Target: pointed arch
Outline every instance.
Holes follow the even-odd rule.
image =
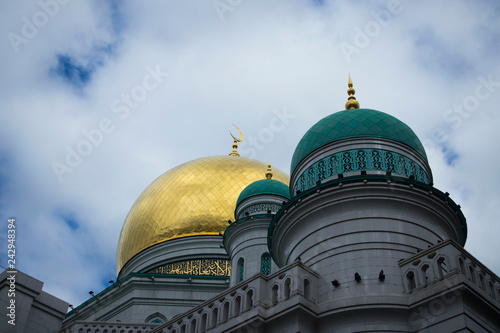
[[[303,294],[306,299],[310,299],[311,297],[311,291],[310,280],[308,278],[304,278],[303,281]]]
[[[284,299],[289,299],[291,294],[291,278],[287,278],[284,283]]]
[[[241,282],[244,280],[244,259],[242,258],[241,257],[238,261],[237,265],[238,279],[238,280],[236,281]]]
[[[405,274],[407,287],[408,288],[408,292],[412,292],[416,287],[417,283],[416,282],[416,275],[414,271],[412,270],[410,270]]]
[[[271,291],[271,300],[273,305],[277,304],[278,303],[279,293],[279,288],[277,284],[274,284]]]
[[[162,314],[158,312],[152,314],[146,318],[145,323],[157,323],[159,324],[167,322],[167,317]]]
[[[266,252],[262,254],[261,259],[261,272],[266,275],[272,274],[271,273],[271,257],[269,253],[267,252]]]

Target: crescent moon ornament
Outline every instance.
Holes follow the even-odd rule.
[[[237,153],[238,144],[236,143],[241,142],[242,142],[243,138],[243,135],[241,131],[237,126],[233,124],[238,130],[240,135],[239,138],[236,138],[229,130],[230,134],[234,140],[234,142],[232,146],[233,150],[229,155],[232,156],[240,156],[238,152]]]
[[[228,131],[230,132],[230,134],[234,140],[238,142],[242,142],[243,138],[243,135],[241,131],[237,126],[233,124],[233,126],[237,128],[239,132],[240,136],[239,138],[234,137],[231,132],[232,131]]]

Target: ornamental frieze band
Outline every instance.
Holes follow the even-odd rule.
[[[381,149],[354,149],[356,150],[343,151],[324,158],[316,162],[307,169],[298,179],[295,186],[295,191],[299,190],[304,191],[317,185],[317,182],[337,175],[355,171],[372,170],[376,170],[390,172],[408,177],[413,176],[415,180],[428,184],[430,181],[428,176],[423,168],[409,158],[398,153]]]
[[[192,260],[173,263],[164,265],[151,270],[146,273],[150,274],[179,275],[207,276],[230,277],[231,263],[229,260],[217,259],[200,259],[198,260]]]
[[[239,218],[244,217],[247,212],[250,214],[261,212],[266,212],[270,211],[274,213],[276,213],[281,207],[280,205],[274,204],[258,204],[249,207],[244,210],[240,213]]]

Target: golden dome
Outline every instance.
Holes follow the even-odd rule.
[[[233,156],[214,156],[197,159],[180,165],[164,173],[145,189],[133,205],[124,223],[121,233],[117,251],[117,273],[135,255],[152,245],[176,238],[197,235],[217,235],[224,232],[228,225],[228,220],[233,219],[236,202],[243,189],[250,184],[266,177],[267,164],[259,161],[243,157]],[[273,169],[273,178],[289,185],[289,176],[278,169]]]

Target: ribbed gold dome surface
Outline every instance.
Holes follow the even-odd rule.
[[[252,182],[265,178],[267,164],[256,160],[237,156],[213,156],[197,159],[180,165],[164,173],[145,189],[133,205],[123,225],[117,251],[117,273],[135,255],[152,245],[172,239],[195,235],[216,235],[220,232],[224,232],[228,225],[227,221],[233,219],[236,202],[241,191]],[[288,175],[273,167],[273,178],[288,185],[289,181]]]

